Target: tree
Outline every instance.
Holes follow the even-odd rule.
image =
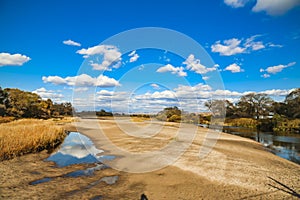
[[[0,116],[5,116],[6,114],[6,109],[8,105],[8,96],[7,92],[0,87]]]
[[[261,118],[265,118],[265,117],[269,116],[272,110],[272,105],[274,101],[266,94],[262,93],[249,93],[248,95],[242,96],[240,100],[237,105],[238,109],[238,116],[243,117],[254,118],[258,120]]]
[[[211,111],[212,115],[212,116],[217,117],[225,117],[226,111],[226,102],[225,100],[221,100],[213,99],[215,100],[210,100],[206,102],[205,103],[204,105]]]
[[[53,103],[50,99],[44,100],[37,94],[30,92],[24,91],[16,89],[7,88],[3,90],[0,86],[0,116],[12,116],[18,118],[38,118],[47,119],[56,114],[59,115],[72,115],[72,104],[68,102],[64,103],[58,104],[53,105]]]
[[[156,117],[158,120],[167,121],[179,121],[181,120],[181,116],[182,112],[183,111],[179,110],[177,106],[173,106],[175,107],[170,107],[164,108],[164,110],[159,112]]]
[[[287,95],[285,100],[284,102],[286,103],[286,107],[287,113],[286,111],[286,116],[290,118],[300,118],[300,88],[298,88],[294,90]]]

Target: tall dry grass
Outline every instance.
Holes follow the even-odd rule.
[[[63,127],[58,125],[53,121],[49,120],[29,119],[22,119],[20,120],[14,121],[7,123],[0,124],[0,160],[10,159],[17,156],[29,153],[37,152],[45,149],[49,149],[53,148],[62,142],[66,135]]]

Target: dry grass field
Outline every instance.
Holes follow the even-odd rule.
[[[23,119],[19,120],[0,124],[0,160],[10,159],[17,156],[25,154],[34,152],[38,152],[45,149],[49,149],[53,148],[62,142],[65,136],[65,132],[63,126],[59,125],[55,121],[51,120],[27,119]]]

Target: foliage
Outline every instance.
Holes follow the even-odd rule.
[[[225,116],[226,110],[226,101],[222,100],[221,100],[213,99],[215,100],[210,100],[206,102],[205,101],[205,106],[211,111],[212,115],[212,116],[217,117],[221,117],[221,118]]]
[[[257,124],[255,119],[249,118],[237,118],[233,119],[226,119],[226,124],[228,124],[230,126],[242,127],[249,128],[256,128],[256,126]]]
[[[300,88],[298,88],[294,90],[287,95],[284,103],[286,104],[286,111],[285,115],[290,118],[300,118]]]
[[[175,106],[173,107],[168,107],[164,109],[165,110],[159,112],[156,117],[158,120],[165,121],[176,122],[180,122],[181,120],[181,110],[177,109],[179,108]]]
[[[102,109],[98,112],[96,112],[96,115],[99,116],[113,116],[112,112],[108,112],[103,109]]]
[[[217,113],[223,112],[222,101],[226,108],[226,122],[228,125],[255,128],[266,131],[294,131],[299,132],[300,127],[300,123],[298,123],[300,116],[300,87],[290,92],[286,97],[284,102],[276,102],[270,98],[267,94],[259,93],[250,93],[245,95],[241,97],[239,101],[235,105],[227,100],[224,101],[220,100],[215,100],[206,102],[205,105],[211,112],[213,117]]]
[[[257,119],[264,118],[269,116],[271,111],[271,107],[274,101],[267,95],[262,93],[251,93],[244,96],[243,95],[237,105],[238,109],[238,116],[244,117],[248,117]]]
[[[72,115],[72,107],[71,103],[54,103],[50,99],[44,100],[38,95],[34,93],[24,91],[16,89],[7,88],[3,90],[0,86],[0,116],[9,116],[17,118],[38,118],[47,119],[51,117],[55,117],[68,115],[68,116]]]

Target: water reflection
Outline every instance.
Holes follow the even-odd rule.
[[[110,160],[116,158],[113,156],[105,155],[98,155],[104,152],[104,151],[96,148],[91,140],[87,137],[77,132],[70,132],[68,136],[65,139],[63,143],[58,150],[45,160],[47,161],[51,161],[55,162],[58,167],[63,167],[74,164],[91,163],[96,163],[100,162],[104,160]]]
[[[244,137],[249,138],[258,142],[259,142],[269,149],[273,153],[281,157],[296,163],[300,164],[300,135],[290,134],[291,135],[283,134],[279,134],[264,132],[257,132],[256,130],[238,127],[224,127],[224,132],[225,132]]]
[[[104,160],[111,160],[115,158],[115,156],[107,155],[103,155],[104,151],[96,148],[91,140],[87,137],[77,132],[70,132],[68,136],[65,139],[63,143],[56,152],[52,153],[45,161],[51,161],[55,162],[57,167],[64,167],[75,164],[81,164],[92,163],[96,166],[80,170],[78,170],[64,174],[59,176],[51,177],[45,177],[41,179],[36,180],[29,183],[31,185],[35,185],[51,181],[56,178],[61,177],[66,177],[64,178],[73,177],[90,176],[94,175],[95,171],[103,170],[109,167],[101,162]],[[101,182],[104,182],[110,185],[115,183],[118,180],[118,176],[110,176],[104,177],[92,184],[97,184]]]
[[[107,168],[109,167],[103,164],[98,164],[94,167],[88,168],[84,170],[79,170],[68,173],[62,176],[65,177],[75,177],[86,176],[90,176],[94,175],[94,172],[100,170],[102,170]]]

